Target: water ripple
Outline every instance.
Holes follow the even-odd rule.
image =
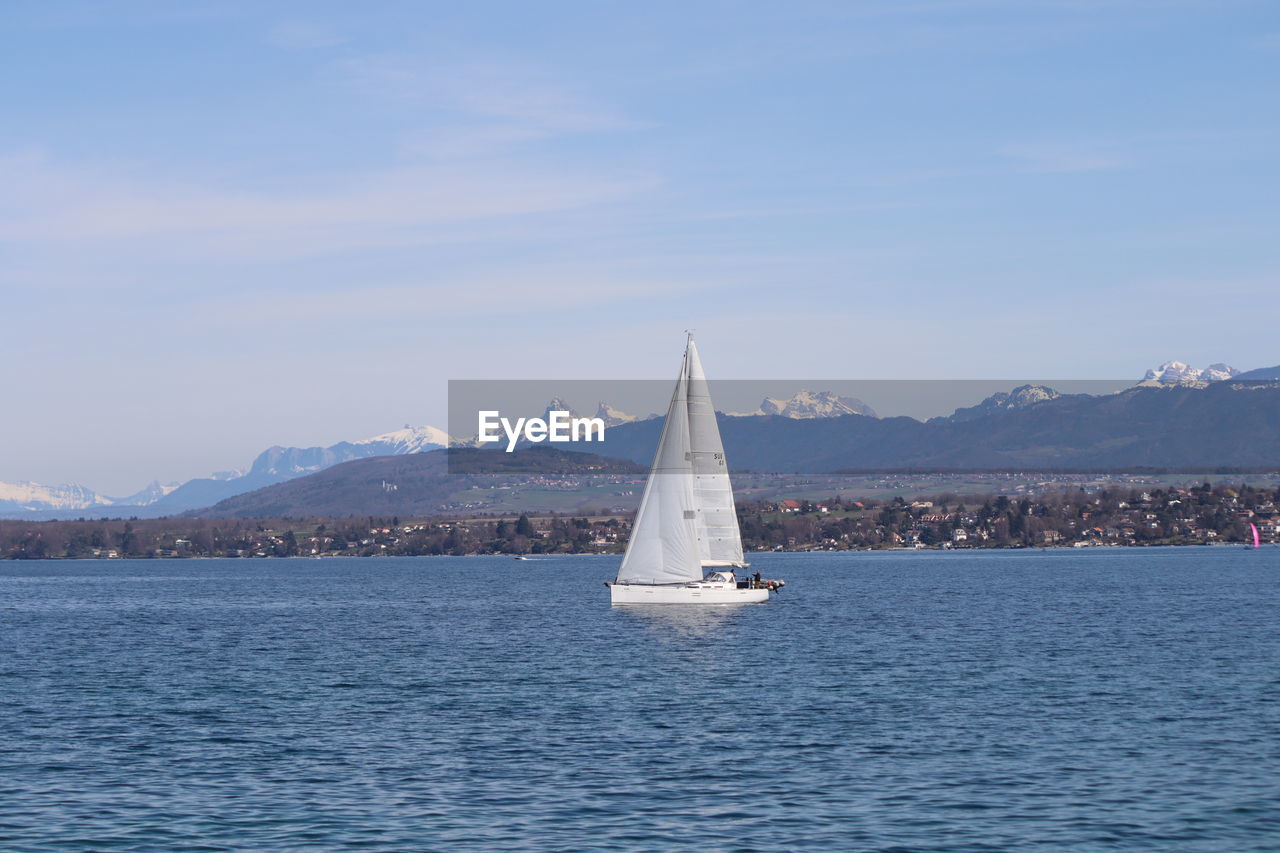
[[[1280,552],[1190,548],[1072,553],[758,555],[763,570],[789,580],[786,595],[759,607],[610,609],[601,588],[617,558],[543,559],[535,569],[483,558],[0,564],[0,850],[617,850],[621,849],[958,851],[1053,850],[1259,851],[1280,849]]]

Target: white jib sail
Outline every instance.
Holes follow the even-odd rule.
[[[700,562],[702,567],[743,567],[745,563],[733,495],[724,450],[708,385],[694,342],[690,336],[687,347],[688,402],[692,471]]]
[[[702,574],[697,535],[690,448],[687,391],[688,358],[686,353],[633,528],[632,534],[617,577],[617,583],[677,583],[701,580]]]

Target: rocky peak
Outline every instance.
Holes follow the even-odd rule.
[[[603,401],[599,401],[597,411],[595,416],[603,421],[606,427],[612,427],[621,424],[641,420],[638,416],[624,412]]]
[[[998,392],[990,396],[975,406],[957,409],[952,415],[933,419],[939,421],[961,422],[975,420],[997,412],[1021,409],[1043,402],[1056,399],[1062,396],[1059,392],[1050,387],[1042,385],[1026,384],[1015,388],[1008,392]]]

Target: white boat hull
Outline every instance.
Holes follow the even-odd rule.
[[[661,585],[613,583],[610,587],[612,605],[704,604],[741,604],[765,602],[769,597],[769,590],[764,588],[738,588],[734,585],[701,583]]]

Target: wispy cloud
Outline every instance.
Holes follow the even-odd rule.
[[[406,54],[390,54],[348,58],[339,64],[347,84],[369,97],[387,99],[457,114],[469,121],[519,127],[528,135],[556,135],[627,130],[644,126],[580,90],[575,84],[560,80],[540,69],[494,58],[469,58],[448,63]]]
[[[664,302],[682,294],[690,296],[731,285],[710,276],[686,276],[626,270],[604,262],[590,262],[437,274],[426,273],[420,281],[339,286],[310,290],[308,302],[300,303],[294,291],[252,293],[232,302],[220,295],[200,313],[199,322],[212,327],[242,328],[246,325],[275,325],[281,316],[289,316],[291,325],[311,330],[333,325],[343,328],[367,320],[390,323],[389,312],[397,319],[410,322],[437,321],[443,317],[541,316],[555,311],[642,302]]]
[[[1036,173],[1074,173],[1108,171],[1124,168],[1131,164],[1116,151],[1113,143],[1081,140],[1062,140],[1022,143],[1005,146],[997,152],[1003,157],[1014,161],[1021,171]]]
[[[118,252],[143,245],[154,258],[277,258],[485,238],[514,223],[621,202],[651,190],[662,181],[653,171],[531,157],[525,146],[540,140],[584,133],[618,132],[640,126],[615,110],[537,68],[499,61],[426,59],[411,53],[344,58],[331,62],[344,86],[366,97],[387,99],[414,112],[415,120],[395,141],[393,162],[299,176],[292,185],[258,186],[246,181],[222,180],[203,174],[141,170],[126,162],[74,162],[39,151],[0,152],[0,182],[7,190],[0,202],[0,242],[28,249],[74,245],[79,252]],[[295,21],[278,24],[270,39],[291,47],[320,47],[341,44],[343,38],[328,27]]]
[[[469,225],[588,208],[643,192],[657,182],[651,174],[604,174],[585,170],[524,167],[510,162],[467,169],[430,164],[325,176],[319,188],[269,191],[247,186],[216,185],[110,168],[65,164],[38,153],[24,152],[0,158],[0,182],[8,188],[0,213],[0,242],[34,245],[98,243],[114,247],[149,240],[157,256],[184,251],[196,256],[213,251],[232,251],[247,255],[316,254],[363,247],[412,244],[459,237],[454,229]]]

